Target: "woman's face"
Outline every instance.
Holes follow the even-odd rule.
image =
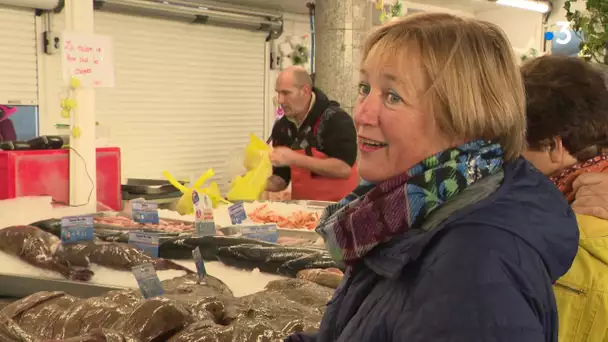
[[[370,54],[362,68],[357,102],[354,115],[354,119],[358,135],[358,146],[360,155],[359,172],[363,179],[373,182],[383,181],[405,172],[424,159],[453,145],[440,132],[433,115],[426,110],[421,97],[428,87],[416,63],[408,67],[403,63],[397,63],[404,58],[396,58],[392,61],[374,57]]]

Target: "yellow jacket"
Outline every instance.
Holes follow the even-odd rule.
[[[559,342],[608,342],[608,221],[585,215],[577,215],[580,233],[580,238],[578,252],[569,272],[558,280],[554,286],[554,290],[557,302],[559,318]]]

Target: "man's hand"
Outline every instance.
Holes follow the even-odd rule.
[[[289,148],[285,147],[275,147],[269,156],[273,166],[278,167],[287,166],[291,166],[294,162],[298,155],[297,153]]]
[[[608,173],[584,173],[578,177],[573,184],[573,190],[575,194],[575,200],[572,204],[572,208],[576,213],[585,215],[594,216],[603,219],[608,220]]]
[[[316,174],[321,176],[342,179],[347,179],[351,173],[351,167],[341,160],[333,158],[317,158],[298,153],[286,147],[275,147],[270,156],[273,167],[296,167],[308,170]]]

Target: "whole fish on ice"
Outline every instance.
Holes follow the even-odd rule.
[[[253,269],[257,268],[264,272],[281,274],[286,276],[295,277],[299,271],[312,268],[322,269],[329,268],[336,268],[337,265],[326,250],[310,248],[287,247],[275,245],[265,246],[254,244],[243,244],[226,247],[218,247],[217,258],[225,264],[234,267],[246,269]]]
[[[78,269],[70,266],[63,261],[59,260],[55,255],[56,250],[61,244],[60,239],[54,235],[43,231],[36,227],[30,226],[16,226],[0,229],[0,250],[6,253],[17,257],[36,267],[57,272],[69,280],[86,281],[90,280],[94,273],[87,269]]]
[[[83,267],[89,267],[91,263],[106,267],[113,269],[130,271],[132,267],[148,263],[152,263],[156,270],[175,270],[184,271],[187,273],[193,273],[193,271],[169,260],[151,257],[139,250],[127,244],[88,241],[72,244],[62,245],[58,249],[56,253],[57,258],[68,265]]]

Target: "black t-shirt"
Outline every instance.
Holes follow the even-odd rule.
[[[357,142],[356,131],[353,120],[350,115],[340,108],[338,103],[329,100],[325,94],[314,88],[316,99],[311,110],[299,129],[287,117],[283,117],[276,122],[272,131],[272,146],[284,146],[296,150],[304,150],[310,156],[310,149],[315,148],[329,157],[337,159],[353,166],[357,158]],[[290,167],[273,167],[273,174],[279,176],[289,184],[291,177]]]

